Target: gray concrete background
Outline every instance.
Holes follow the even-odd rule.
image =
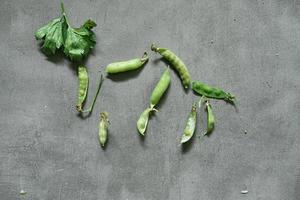
[[[300,194],[300,63],[300,0],[198,0],[139,1],[119,0],[101,1],[65,0],[65,6],[73,25],[78,26],[90,17],[99,24],[95,29],[98,44],[86,64],[90,72],[91,86],[88,102],[90,102],[98,79],[97,71],[112,62],[141,56],[145,50],[149,52],[151,60],[142,70],[118,76],[105,80],[92,116],[84,120],[77,116],[74,106],[76,102],[77,76],[73,66],[65,58],[48,59],[40,52],[38,43],[33,36],[35,30],[60,14],[59,1],[22,0],[1,1],[0,8],[0,112],[0,200],[18,199],[39,200],[97,199],[148,200],[156,199],[189,200],[300,200]],[[236,95],[238,100],[238,113],[232,106],[220,101],[212,101],[216,119],[216,128],[212,135],[204,138],[194,137],[192,143],[183,149],[178,145],[191,104],[198,99],[191,91],[185,94],[180,81],[173,70],[171,86],[159,107],[160,112],[151,119],[145,140],[141,140],[135,126],[137,118],[147,105],[150,94],[165,67],[159,56],[149,50],[152,42],[162,47],[168,47],[178,54],[188,66],[193,78],[224,89]],[[109,142],[105,151],[100,148],[97,137],[99,111],[109,111],[111,120]],[[199,115],[197,137],[205,130],[205,114],[202,109]],[[23,188],[28,194],[21,197],[18,192]],[[247,188],[250,193],[243,195],[239,192]]]

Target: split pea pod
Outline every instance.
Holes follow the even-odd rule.
[[[79,66],[78,69],[78,83],[79,81],[78,88],[78,94],[76,107],[77,111],[81,113],[90,112],[92,111],[96,100],[100,90],[103,80],[103,75],[101,74],[97,90],[94,97],[93,101],[89,108],[87,110],[83,110],[83,108],[87,95],[89,84],[89,79],[86,67],[84,66]]]
[[[193,91],[199,94],[208,98],[221,99],[233,104],[234,104],[235,100],[235,96],[218,88],[212,87],[201,82],[197,81],[193,81],[192,83],[192,87]]]
[[[197,109],[196,104],[193,104],[190,114],[189,114],[187,122],[185,127],[184,132],[182,136],[181,143],[184,143],[190,140],[194,134],[196,126],[197,116]]]
[[[118,62],[112,63],[108,65],[107,64],[106,71],[107,73],[111,74],[123,72],[129,71],[137,69],[141,67],[147,62],[149,58],[147,53],[146,51],[142,57],[143,58],[137,58],[125,61]]]
[[[207,117],[207,129],[204,135],[210,134],[213,130],[214,129],[215,119],[213,114],[211,105],[207,99],[206,103]]]
[[[153,110],[150,108],[148,108],[144,110],[140,116],[137,122],[137,128],[140,134],[143,135],[144,135],[147,127],[150,113]]]
[[[174,53],[170,50],[165,48],[159,48],[152,44],[151,46],[151,50],[155,52],[157,52],[162,56],[175,68],[179,75],[182,81],[183,85],[185,89],[189,88],[190,84],[190,74],[187,68],[181,59]]]
[[[107,141],[108,135],[108,124],[109,126],[108,113],[106,112],[101,112],[100,115],[99,132],[99,141],[101,146],[104,147]]]
[[[154,107],[159,101],[169,86],[170,82],[170,78],[169,69],[166,69],[164,73],[162,75],[159,81],[153,91],[150,98],[150,106],[143,111],[139,118],[137,122],[137,128],[140,134],[144,136],[145,132],[146,131],[149,119],[149,116],[152,111],[157,111]]]

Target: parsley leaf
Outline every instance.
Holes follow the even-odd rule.
[[[44,39],[44,42],[42,47],[41,47],[43,52],[48,55],[53,54],[55,54],[57,49],[60,49],[64,42],[63,35],[63,30],[66,26],[66,24],[64,19],[63,17],[61,18],[55,19],[46,25],[40,28],[35,34],[36,39],[40,39],[38,40]]]
[[[96,40],[95,35],[91,29],[96,26],[95,22],[91,20],[87,20],[80,28],[74,28],[70,26],[67,16],[64,10],[64,6],[62,2],[61,6],[62,12],[62,17],[53,20],[46,25],[42,27],[36,31],[35,36],[37,40],[43,40],[42,51],[47,55],[55,54],[57,50],[62,49],[67,57],[68,57],[73,61],[80,61],[86,56],[87,56],[90,51],[94,46],[96,44]]]
[[[93,48],[96,42],[95,34],[90,30],[97,25],[96,24],[95,22],[91,20],[87,20],[80,28],[73,28],[69,26],[67,30],[65,43],[64,46],[64,52],[71,60],[78,61],[82,60],[82,58],[88,54],[91,48]]]

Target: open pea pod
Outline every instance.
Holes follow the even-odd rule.
[[[206,101],[206,102],[205,106],[206,104],[207,116],[207,128],[205,133],[203,134],[206,135],[212,133],[213,129],[214,131],[215,120],[212,110],[211,103],[210,105],[209,101]]]
[[[236,102],[235,96],[230,93],[226,92],[219,88],[213,87],[210,86],[198,81],[193,81],[192,84],[192,88],[194,92],[198,94],[208,98],[219,99],[224,100],[230,103],[234,104],[235,100]]]
[[[194,134],[196,128],[197,116],[197,108],[195,102],[192,107],[191,112],[189,114],[187,122],[185,127],[184,132],[182,136],[181,143],[185,143],[189,141],[191,139]]]

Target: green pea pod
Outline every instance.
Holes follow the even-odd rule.
[[[142,57],[143,58],[137,58],[126,61],[117,62],[109,64],[106,68],[106,72],[109,73],[114,74],[112,73],[117,73],[129,71],[137,69],[141,67],[147,62],[149,58],[147,53],[146,51]]]
[[[215,122],[214,116],[212,110],[211,103],[210,105],[209,101],[206,101],[207,118],[207,129],[204,135],[210,134],[213,131]]]
[[[169,69],[166,69],[164,73],[162,75],[156,86],[152,92],[150,99],[150,107],[144,110],[137,122],[137,127],[141,135],[144,135],[148,124],[149,116],[152,110],[153,111],[157,111],[154,107],[159,101],[167,89],[170,83],[170,76]]]
[[[101,112],[100,115],[99,132],[99,141],[101,146],[104,147],[107,141],[108,135],[108,124],[109,126],[108,113],[106,112]]]
[[[221,99],[234,104],[235,100],[235,96],[231,94],[226,92],[221,89],[209,86],[201,82],[197,81],[193,81],[192,83],[192,87],[193,91],[199,94],[208,98]]]
[[[193,104],[192,108],[190,113],[185,127],[183,137],[182,135],[181,143],[184,143],[190,140],[192,137],[194,133],[196,127],[197,115],[197,111],[196,104]]]
[[[84,66],[79,66],[78,69],[78,78],[79,82],[78,91],[78,95],[76,107],[78,111],[78,112],[82,112],[83,108],[82,107],[86,99],[88,89],[89,79],[86,67]]]
[[[151,46],[151,50],[155,52],[157,52],[162,56],[175,68],[179,75],[182,81],[183,85],[185,89],[189,88],[190,84],[190,74],[187,68],[181,59],[174,53],[170,50],[165,48],[159,48],[152,44]]]
[[[144,136],[148,123],[150,112],[153,110],[150,108],[148,108],[144,110],[140,116],[137,122],[137,128],[140,134]]]
[[[160,100],[163,95],[167,89],[169,87],[171,78],[170,79],[170,74],[169,69],[166,69],[153,91],[150,98],[150,107],[153,108]]]
[[[89,79],[86,67],[82,66],[79,66],[78,69],[78,78],[79,82],[78,91],[78,97],[76,107],[77,111],[81,113],[92,112],[93,108],[95,103],[104,79],[103,80],[103,75],[101,74],[97,90],[94,97],[93,101],[89,108],[87,110],[83,110],[83,106],[87,96],[88,89],[89,83]]]

